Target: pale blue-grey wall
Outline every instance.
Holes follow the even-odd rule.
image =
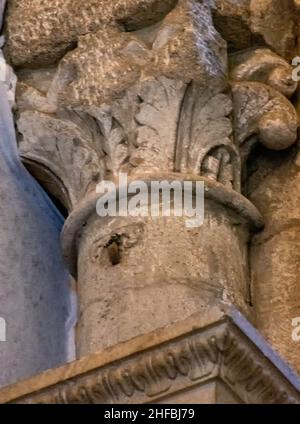
[[[59,239],[60,231],[64,220],[41,188],[24,168],[18,157],[12,116],[6,97],[6,88],[0,81],[0,316],[6,320],[6,341],[0,341],[0,386],[9,384],[49,368],[55,367],[72,358],[72,341],[70,329],[74,313],[70,304],[70,277],[63,263]]]

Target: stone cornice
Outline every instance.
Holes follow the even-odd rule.
[[[211,316],[204,319],[198,315],[162,330],[137,338],[98,354],[87,357],[56,370],[51,370],[23,383],[5,389],[0,392],[0,403],[65,403],[69,404],[88,403],[108,404],[157,402],[165,396],[169,397],[184,389],[201,385],[211,381],[221,381],[245,403],[282,404],[300,403],[300,395],[296,388],[297,381],[290,370],[286,371],[279,369],[273,354],[268,355],[269,348],[256,342],[255,330],[249,325],[251,336],[233,317],[231,313],[224,315],[216,310],[211,312]]]

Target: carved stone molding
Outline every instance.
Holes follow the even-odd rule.
[[[221,381],[239,398],[241,403],[288,404],[300,402],[300,395],[294,385],[299,388],[299,382],[289,370],[282,368],[275,355],[242,317],[236,312],[230,312],[227,316],[212,309],[209,318],[197,315],[179,324],[133,340],[122,345],[70,364],[59,369],[46,372],[30,380],[0,391],[0,403],[58,403],[77,404],[81,403],[104,404],[161,402],[166,397],[171,399],[184,389],[202,386],[211,381]]]

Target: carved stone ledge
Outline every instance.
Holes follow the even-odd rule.
[[[238,403],[262,403],[266,404],[277,403],[300,403],[300,380],[278,358],[250,325],[237,311],[225,307],[225,313],[214,307],[207,315],[199,314],[192,316],[186,320],[161,330],[142,336],[120,345],[82,359],[55,370],[51,370],[29,380],[4,389],[0,393],[0,403],[91,403],[102,404],[165,402],[179,402],[183,392],[191,393],[195,402],[201,403],[210,384],[219,382],[231,392]],[[213,404],[222,402],[215,397]],[[201,388],[202,395],[196,393]]]

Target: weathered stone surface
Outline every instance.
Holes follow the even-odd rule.
[[[51,7],[41,0],[11,0],[9,4],[6,33],[8,38],[7,53],[14,65],[37,65],[53,63],[59,59],[69,50],[74,48],[80,36],[95,32],[101,29],[106,25],[114,23],[122,28],[133,30],[145,27],[161,20],[176,4],[176,0],[142,0],[118,1],[110,2],[106,0],[70,1],[57,0],[51,3]],[[278,53],[284,56],[290,56],[295,49],[297,33],[297,14],[298,9],[293,0],[280,1],[276,0],[218,0],[214,2],[202,2],[215,9],[215,20],[217,28],[228,42],[231,49],[238,50],[266,43]]]
[[[155,171],[160,172],[170,172],[174,170],[189,173],[199,174],[220,180],[226,187],[240,189],[240,169],[238,152],[232,141],[232,126],[230,116],[232,108],[231,100],[226,94],[204,88],[195,84],[189,87],[181,81],[175,81],[163,77],[139,85],[111,106],[89,109],[89,113],[60,112],[55,116],[28,109],[25,100],[19,101],[20,115],[18,122],[18,128],[23,137],[20,146],[22,155],[32,162],[37,161],[57,175],[64,185],[61,190],[63,201],[70,210],[90,192],[95,191],[96,184],[106,178],[116,178],[120,171],[136,176]],[[208,158],[215,155],[218,166],[215,175],[207,168],[206,162]],[[222,155],[228,155],[227,163],[222,164]],[[182,100],[184,103],[184,110],[180,113]],[[27,110],[21,111],[24,104]]]
[[[265,218],[266,226],[262,234],[255,237],[252,246],[251,257],[253,303],[256,313],[256,324],[274,347],[299,371],[297,344],[292,338],[292,320],[299,315],[299,270],[300,262],[298,253],[299,249],[299,233],[297,224],[299,207],[299,189],[298,172],[292,156],[295,150],[281,156],[272,155],[263,150],[258,150],[257,158],[254,151],[247,163],[248,154],[259,140],[266,146],[275,150],[287,147],[297,139],[298,117],[298,102],[296,101],[295,107],[281,95],[291,97],[298,85],[292,81],[292,70],[288,63],[266,49],[254,49],[232,55],[230,62],[231,66],[231,78],[238,81],[244,79],[250,82],[233,84],[234,104],[243,113],[236,115],[236,129],[238,138],[242,143],[242,154],[250,170],[247,185],[247,195],[260,210]],[[272,87],[268,89],[265,84]]]
[[[240,192],[241,164],[245,165],[252,146],[259,141],[270,149],[279,150],[288,148],[296,141],[298,122],[296,110],[287,98],[293,95],[297,85],[291,80],[291,67],[285,60],[265,47],[231,55],[229,62],[230,87],[227,83],[227,54],[225,42],[216,31],[211,18],[210,3],[181,0],[172,10],[158,11],[159,24],[143,29],[146,23],[133,27],[139,31],[127,32],[115,24],[115,11],[108,11],[112,21],[79,35],[77,47],[66,55],[57,66],[36,70],[24,70],[19,73],[17,125],[20,133],[20,152],[41,180],[41,168],[47,177],[46,185],[72,213],[66,223],[63,235],[64,252],[73,274],[79,277],[80,314],[78,352],[83,355],[173,322],[195,311],[201,303],[204,308],[225,297],[249,314],[251,297],[247,263],[248,224],[238,216],[229,219],[224,206],[249,219],[256,229],[262,224],[261,218],[249,205],[231,195],[232,189]],[[161,175],[171,177],[175,171],[177,177],[203,178],[207,186],[207,219],[200,236],[182,230],[180,220],[170,222],[169,230],[163,222],[141,222],[142,233],[130,248],[117,246],[118,261],[114,264],[109,260],[106,245],[114,236],[126,237],[119,234],[122,228],[135,234],[136,226],[131,223],[102,221],[94,217],[97,183],[105,179],[117,181],[118,172],[125,172],[133,179],[157,178]],[[215,16],[217,24],[222,17],[238,14],[248,27],[250,36],[247,42],[264,39],[271,45],[266,36],[271,27],[267,16],[265,26],[252,32],[252,26],[261,9],[253,3],[218,2]],[[234,259],[222,254],[225,244],[229,253],[236,249]],[[161,290],[162,305],[157,308],[157,290]],[[211,190],[219,193],[209,204]],[[178,243],[179,233],[182,241],[177,251],[172,247]],[[219,246],[213,233],[217,233],[223,243]],[[199,263],[197,259],[199,252],[204,259]],[[195,302],[195,292],[199,287],[199,296]],[[134,309],[135,321],[129,319]],[[191,245],[197,253],[190,254]],[[172,288],[178,280],[178,289]],[[241,230],[236,233],[236,223]]]
[[[219,156],[215,179],[222,178],[224,184],[239,190],[239,158],[232,139],[231,101],[226,92],[227,55],[225,44],[213,27],[209,9],[201,4],[187,0],[181,2],[154,31],[152,48],[136,35],[121,32],[114,28],[105,29],[84,37],[77,50],[67,55],[61,62],[57,71],[37,71],[21,73],[18,91],[18,129],[22,136],[20,145],[22,155],[32,163],[39,162],[61,181],[60,197],[70,210],[89,193],[94,191],[98,182],[104,179],[115,179],[120,171],[135,175],[156,171],[167,172],[180,171],[206,175],[205,162],[210,156]],[[224,155],[227,155],[227,170],[225,174],[220,171]],[[216,104],[224,104],[217,111]],[[189,145],[190,149],[189,156],[185,155]],[[181,112],[182,101],[184,106]]]
[[[77,350],[80,358],[87,355],[181,320],[200,310],[204,313],[215,305],[221,302],[237,305],[245,314],[249,314],[249,271],[247,261],[247,247],[248,235],[244,221],[236,214],[231,213],[220,203],[205,200],[205,223],[200,228],[186,229],[186,218],[119,218],[103,219],[91,216],[80,236],[78,255],[78,280],[80,284],[78,288],[79,316]],[[110,256],[110,244],[111,240],[119,240],[115,247],[119,259],[115,263]]]
[[[13,0],[9,2],[6,33],[8,38],[7,53],[14,65],[37,65],[53,63],[59,59],[70,49],[74,48],[80,36],[94,32],[111,23],[131,30],[150,25],[160,20],[175,4],[176,0],[129,0],[125,2],[121,0],[114,1],[100,0],[58,0],[52,1],[50,5],[41,0]]]
[[[193,1],[186,0],[179,2],[178,6],[165,18],[155,33],[154,40],[150,49],[148,43],[140,39],[138,34],[121,32],[117,29],[107,28],[81,38],[77,49],[67,55],[61,62],[56,79],[59,87],[58,96],[63,105],[76,107],[81,109],[85,106],[95,106],[100,103],[110,103],[112,99],[120,97],[124,91],[132,87],[135,81],[141,79],[142,81],[158,78],[162,75],[168,78],[174,79],[179,78],[186,82],[193,80],[203,86],[221,84],[227,72],[227,63],[226,44],[213,27],[209,9],[203,5]]]
[[[299,342],[292,339],[292,320],[300,315],[300,289],[299,285],[300,271],[300,230],[299,225],[300,197],[299,193],[300,179],[299,169],[295,163],[296,159],[295,154],[291,154],[282,165],[275,167],[271,160],[266,161],[262,155],[260,162],[265,160],[264,165],[268,172],[264,174],[254,173],[249,183],[249,196],[262,212],[267,225],[261,235],[256,236],[252,244],[251,265],[252,270],[254,302],[256,310],[256,322],[258,327],[267,339],[292,366],[300,373],[299,352]]]
[[[294,0],[223,0],[217,0],[214,7],[215,11],[215,19],[216,27],[221,34],[228,42],[230,51],[236,51],[255,46],[268,45],[277,53],[284,57],[290,58],[297,53],[297,45],[299,33],[298,23],[299,19],[299,7]]]
[[[232,310],[213,308],[205,314],[200,313],[169,327],[148,334],[72,363],[59,369],[51,370],[31,379],[0,391],[0,403],[98,404],[171,403],[206,403],[291,404],[300,403],[299,391],[300,381],[279,359],[259,335],[240,314]]]
[[[257,147],[283,151],[291,147],[297,139],[299,120],[294,104],[297,85],[292,79],[292,69],[287,61],[297,50],[299,8],[296,1],[257,0],[177,1],[56,1],[50,5],[38,0],[10,1],[6,29],[7,39],[6,54],[19,70],[16,117],[22,158],[32,172],[50,192],[60,200],[70,213],[62,235],[64,254],[74,276],[78,276],[79,316],[77,348],[79,355],[84,355],[181,320],[201,308],[206,311],[216,303],[232,302],[253,319],[253,311],[257,313],[257,323],[274,345],[298,369],[297,358],[278,342],[272,325],[273,315],[266,299],[270,296],[276,304],[281,288],[285,289],[287,306],[274,308],[286,323],[279,332],[290,350],[286,322],[291,318],[287,308],[294,307],[290,292],[297,290],[295,277],[284,278],[287,287],[275,275],[295,274],[299,257],[287,254],[289,245],[298,246],[299,237],[293,209],[297,207],[297,189],[292,187],[293,200],[283,193],[275,194],[274,181],[279,185],[279,174],[270,175],[254,190],[249,164]],[[119,172],[125,172],[130,180],[202,180],[205,184],[206,218],[201,229],[186,230],[182,219],[98,219],[95,212],[97,183],[108,179],[116,182]],[[241,175],[252,200],[263,209],[267,222],[266,230],[253,243],[251,268],[249,249],[251,230],[262,228],[262,218],[256,209],[241,195]],[[291,199],[291,218],[282,213]],[[223,391],[231,400],[235,397],[227,386]],[[291,182],[298,181],[292,170],[288,174]],[[262,173],[267,172],[268,164],[261,160]],[[83,396],[96,396],[85,391]],[[285,265],[284,272],[281,267],[280,258]]]
[[[251,33],[250,22],[251,19],[250,14],[250,0],[217,0],[214,5],[213,10],[214,21],[217,29],[227,42],[230,51],[237,51],[251,47],[256,44],[263,44],[263,40],[262,36]]]
[[[296,31],[299,17],[295,5],[294,0],[287,0],[283,1],[273,0],[253,0],[250,2],[251,28],[254,33],[261,34],[264,38],[265,42],[279,54],[285,57],[291,57],[295,52],[296,54],[295,46],[297,42],[297,33]]]
[[[205,308],[219,301],[230,301],[249,314],[247,254],[248,230],[261,228],[262,222],[259,214],[240,194],[240,157],[233,138],[232,105],[226,80],[227,70],[227,55],[225,42],[214,29],[209,8],[206,3],[189,0],[182,0],[162,21],[160,26],[147,33],[125,33],[114,27],[105,28],[82,38],[76,50],[66,55],[59,65],[52,82],[38,94],[39,74],[35,71],[23,75],[18,98],[19,115],[18,128],[22,136],[20,148],[23,157],[28,161],[38,163],[54,174],[61,183],[60,192],[66,194],[64,203],[72,213],[66,221],[62,237],[65,256],[74,275],[78,276],[79,288],[79,317],[77,347],[81,356],[177,321],[196,311],[201,304]],[[133,219],[108,221],[97,218],[95,212],[97,183],[106,179],[117,181],[118,172],[126,172],[131,179],[153,181],[188,178],[194,180],[201,176],[206,185],[206,212],[208,216],[201,232],[188,232],[184,226],[184,220],[142,220],[139,225]],[[109,260],[105,246],[116,238],[130,243],[133,236],[134,241],[128,250],[125,246],[115,246],[122,260]],[[222,254],[225,244],[228,252],[236,251],[235,259],[230,262],[228,257],[216,259]],[[182,241],[175,252],[174,247],[181,235]],[[134,240],[140,224],[142,235]],[[157,303],[158,291],[161,302]],[[131,319],[134,310],[135,320]]]
[[[292,80],[292,68],[288,62],[266,48],[255,48],[230,55],[230,79],[233,93],[235,141],[239,144],[243,167],[253,146],[259,141],[268,148],[274,150],[283,150],[294,144],[297,138],[297,132],[299,125],[298,114],[293,104],[286,99],[292,96],[297,88],[297,83]]]

